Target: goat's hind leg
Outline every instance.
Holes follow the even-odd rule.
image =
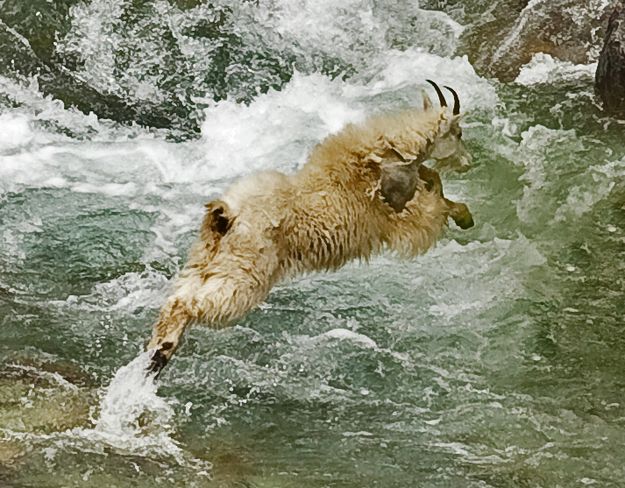
[[[183,335],[187,327],[193,320],[192,316],[186,311],[186,309],[178,299],[171,298],[161,311],[158,322],[154,326],[152,337],[146,348],[149,351],[153,351],[148,368],[148,373],[154,373],[158,376],[160,372],[167,364],[180,344]]]
[[[221,240],[230,229],[235,219],[226,203],[220,200],[215,200],[205,204],[206,212],[200,230],[200,239],[193,247],[187,264],[178,279],[179,284],[186,283],[187,295],[189,295],[189,287],[193,292],[191,296],[199,290],[201,286],[194,278],[195,270],[204,268],[210,260],[218,251]],[[189,296],[185,300],[179,295],[173,294],[161,310],[158,322],[155,324],[152,337],[147,347],[148,350],[154,350],[148,370],[158,374],[169,361],[178,347],[185,330],[189,324],[195,320],[195,316],[188,311],[187,305]]]

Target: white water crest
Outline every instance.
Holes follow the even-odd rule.
[[[597,62],[586,64],[575,64],[570,62],[557,60],[548,54],[542,53],[538,53],[533,56],[531,61],[522,67],[519,74],[514,82],[524,85],[529,86],[537,84],[561,82],[562,81],[571,81],[586,78],[591,80],[594,76],[597,66]]]
[[[148,414],[152,417],[153,423],[167,428],[173,415],[173,409],[167,404],[165,400],[157,396],[157,386],[154,381],[154,376],[146,373],[150,359],[151,351],[146,351],[129,363],[118,370],[106,391],[101,403],[100,418],[97,420],[95,430],[105,436],[122,439],[129,436],[136,437],[145,432],[145,428],[140,425],[142,415]]]
[[[104,393],[100,402],[100,410],[93,429],[74,429],[71,433],[99,444],[107,445],[123,452],[148,456],[152,455],[173,456],[181,464],[185,464],[185,454],[171,435],[174,431],[174,410],[167,400],[157,395],[157,385],[152,374],[146,374],[152,351],[146,351],[118,370]]]

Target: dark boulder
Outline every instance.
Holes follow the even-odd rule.
[[[595,84],[596,90],[603,103],[604,109],[607,112],[621,115],[625,115],[625,3],[619,3],[614,10],[609,20],[603,48],[600,55],[595,78]]]
[[[0,5],[0,75],[24,84],[35,76],[41,92],[63,102],[66,107],[73,107],[87,114],[93,111],[98,117],[126,124],[135,123],[148,127],[174,129],[180,134],[192,136],[199,131],[199,121],[191,116],[197,109],[176,91],[177,85],[183,85],[186,80],[174,79],[171,86],[163,86],[162,90],[167,96],[166,100],[152,103],[148,100],[137,100],[122,90],[115,92],[93,84],[83,78],[81,71],[83,63],[79,55],[62,53],[57,50],[57,45],[72,28],[71,8],[81,4],[81,0],[28,0],[1,0]],[[175,0],[187,6],[192,6],[200,0]],[[126,67],[120,60],[119,77],[123,76]],[[130,2],[128,9],[133,7],[146,2]]]
[[[602,30],[610,10],[605,3],[596,1],[584,2],[577,0],[550,0],[546,1],[512,0],[498,0],[494,2],[483,2],[489,8],[480,14],[468,19],[468,25],[461,38],[460,54],[466,54],[479,75],[496,78],[505,82],[512,81],[517,77],[522,66],[530,61],[536,53],[546,53],[557,59],[578,64],[586,64],[595,61],[603,38]]]
[[[322,52],[311,64],[307,52],[301,53],[295,45],[274,46],[264,40],[264,31],[248,32],[239,25],[238,11],[226,5],[215,5],[209,0],[169,0],[156,2],[143,0],[100,2],[87,0],[0,0],[0,76],[24,85],[36,78],[38,89],[44,94],[88,114],[92,111],[97,117],[123,123],[170,130],[169,135],[176,139],[194,138],[199,134],[205,107],[226,98],[247,104],[261,93],[284,86],[296,70],[306,73],[320,68],[325,74],[340,76],[349,71],[349,66],[325,59]],[[0,91],[0,106],[20,104],[8,95]]]
[[[45,60],[38,56],[26,38],[5,24],[0,19],[0,75],[16,79],[25,83],[28,77],[37,76],[38,85],[44,94],[50,95],[63,102],[66,107],[72,106],[87,114],[94,111],[98,116],[120,122],[129,123],[135,121],[138,117],[136,109],[114,95],[100,93],[82,81],[71,71],[50,61]],[[155,119],[153,126],[158,127],[167,126],[160,119]]]

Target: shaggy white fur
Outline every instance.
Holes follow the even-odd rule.
[[[427,158],[465,163],[470,159],[462,144],[458,113],[449,114],[445,107],[436,110],[425,95],[423,110],[412,110],[397,114],[374,117],[359,125],[350,125],[325,140],[314,149],[308,161],[299,172],[290,176],[273,171],[251,175],[237,182],[218,200],[208,203],[198,239],[191,250],[187,263],[175,281],[171,295],[162,309],[148,348],[155,348],[152,370],[160,370],[173,354],[187,325],[193,322],[202,322],[214,327],[223,326],[239,318],[265,299],[273,286],[286,277],[305,272],[336,269],[353,259],[366,259],[386,248],[404,256],[414,256],[427,250],[438,239],[450,216],[464,229],[474,224],[465,204],[452,202],[444,197],[439,174],[422,164]]]

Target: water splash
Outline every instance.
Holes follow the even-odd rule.
[[[171,403],[157,395],[157,386],[152,375],[146,375],[151,351],[142,353],[129,363],[118,370],[101,399],[99,417],[94,420],[94,429],[74,429],[70,434],[102,446],[109,446],[123,453],[145,456],[159,456],[172,457],[181,465],[196,465],[204,463],[196,459],[188,460],[183,450],[172,437],[174,430],[173,420],[175,413]],[[209,469],[208,464],[204,469]]]
[[[178,402],[157,396],[157,388],[154,375],[146,375],[152,351],[146,351],[118,370],[102,398],[100,405],[100,414],[93,429],[76,429],[72,432],[89,441],[110,446],[123,453],[151,457],[172,457],[178,465],[192,468],[197,475],[211,477],[212,466],[210,462],[193,457],[180,446],[173,436],[175,428],[173,423],[175,414],[173,406]]]
[[[521,68],[520,72],[514,82],[528,86],[539,84],[588,79],[593,79],[597,66],[597,62],[586,64],[575,64],[571,62],[559,60],[548,54],[542,53],[538,53],[533,56],[532,60]]]
[[[156,395],[157,387],[154,381],[154,377],[145,373],[149,363],[150,352],[144,352],[128,364],[117,371],[101,402],[100,417],[97,421],[95,431],[113,439],[117,438],[122,440],[131,437],[138,437],[148,429],[150,424],[159,425],[166,428],[170,428],[170,422],[174,414],[172,407],[163,399]],[[150,422],[146,426],[145,421],[146,414],[150,417]]]

